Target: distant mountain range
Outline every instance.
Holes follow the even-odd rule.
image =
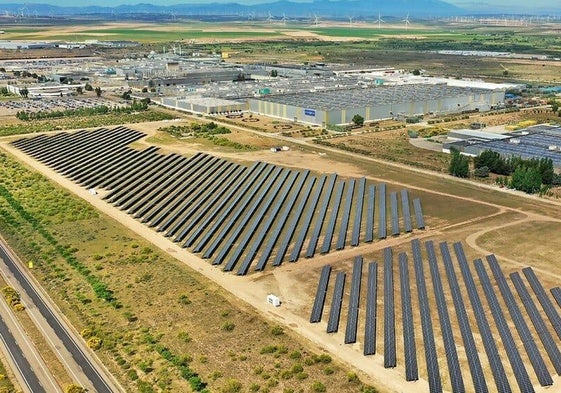
[[[173,17],[188,16],[216,16],[220,17],[235,16],[248,18],[267,18],[270,14],[278,19],[284,15],[288,18],[311,18],[315,15],[321,18],[378,17],[379,12],[382,16],[391,16],[403,18],[408,14],[411,18],[420,17],[458,15],[465,14],[465,10],[440,0],[403,0],[381,1],[375,2],[371,0],[346,0],[332,1],[318,0],[311,2],[295,2],[288,0],[281,0],[273,2],[251,5],[247,5],[236,3],[186,3],[168,6],[143,3],[132,5],[120,5],[113,7],[94,6],[72,7],[28,3],[16,4],[0,4],[0,14],[18,15],[26,17],[45,16],[96,15],[128,15],[139,14],[168,15]]]
[[[278,20],[283,17],[290,18],[307,18],[312,19],[317,15],[320,19],[331,18],[346,19],[350,17],[357,19],[377,18],[379,14],[383,17],[405,18],[408,14],[411,19],[476,14],[490,14],[521,13],[528,12],[521,10],[517,12],[515,8],[499,7],[467,0],[461,7],[439,0],[394,0],[390,1],[356,0],[341,0],[335,1],[317,0],[310,2],[296,2],[288,0],[279,0],[274,2],[251,5],[235,3],[186,3],[167,6],[144,3],[133,5],[119,5],[114,7],[94,6],[78,6],[74,7],[27,3],[0,4],[0,16],[4,15],[31,18],[42,16],[73,16],[88,15],[111,16],[117,18],[137,15],[141,19],[146,20],[153,16],[157,19],[168,18],[177,18],[183,16],[199,17],[205,19],[265,19],[271,16]],[[550,13],[561,12],[561,5],[554,4],[546,10],[535,10],[536,13]]]

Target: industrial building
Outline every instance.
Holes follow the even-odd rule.
[[[471,143],[467,145],[463,148],[463,153],[467,155],[476,156],[482,152],[488,150],[495,151],[505,157],[514,156],[526,159],[537,158],[549,158],[553,161],[553,165],[558,168],[561,168],[561,127],[549,125],[539,125],[519,130],[509,134],[508,138]]]
[[[486,111],[503,102],[505,89],[487,89],[476,87],[460,87],[441,83],[439,84],[410,84],[387,86],[382,85],[375,87],[339,89],[292,94],[272,95],[249,99],[249,111],[256,113],[285,120],[295,121],[324,126],[331,124],[350,124],[354,115],[358,114],[363,117],[365,122],[396,117],[419,115],[431,113],[437,114],[456,113],[475,110]]]
[[[241,101],[229,100],[211,97],[191,96],[187,97],[178,98],[170,97],[163,97],[160,101],[161,105],[175,109],[192,112],[210,114],[227,112],[227,113],[247,110],[247,102]]]

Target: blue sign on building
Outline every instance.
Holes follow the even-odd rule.
[[[304,109],[304,114],[307,116],[311,116],[315,117],[316,113],[315,110],[309,109]]]

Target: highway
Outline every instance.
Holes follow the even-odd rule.
[[[36,287],[35,283],[28,277],[28,273],[21,268],[5,245],[0,242],[0,256],[14,280],[18,282],[22,299],[26,296],[40,315],[42,321],[35,320],[35,322],[45,326],[38,326],[44,333],[47,340],[61,361],[68,370],[73,378],[78,383],[92,391],[99,393],[109,393],[122,391],[107,370],[93,360],[86,347],[84,342],[74,334],[61,317],[54,311],[52,306],[45,300],[44,296]],[[49,338],[49,332],[51,328],[55,336],[55,340]],[[25,303],[31,313],[33,307],[27,302]],[[59,342],[63,347],[58,347]],[[83,380],[84,375],[88,380]]]
[[[0,345],[8,358],[8,364],[5,366],[12,366],[15,375],[21,386],[23,391],[33,393],[38,393],[47,392],[40,381],[38,376],[26,357],[30,355],[29,347],[24,350],[20,347],[19,343],[26,340],[26,338],[19,337],[16,340],[18,322],[16,321],[4,300],[0,300]],[[58,391],[61,390],[55,385],[51,385]],[[30,345],[29,341],[25,342]],[[14,329],[14,334],[11,333]]]

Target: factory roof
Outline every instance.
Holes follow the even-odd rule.
[[[411,84],[407,85],[384,86],[376,87],[338,89],[307,92],[303,93],[266,96],[258,99],[264,101],[328,111],[376,105],[387,105],[417,101],[435,100],[453,97],[458,97],[473,94],[488,93],[492,90],[487,89],[450,86],[443,84]]]

